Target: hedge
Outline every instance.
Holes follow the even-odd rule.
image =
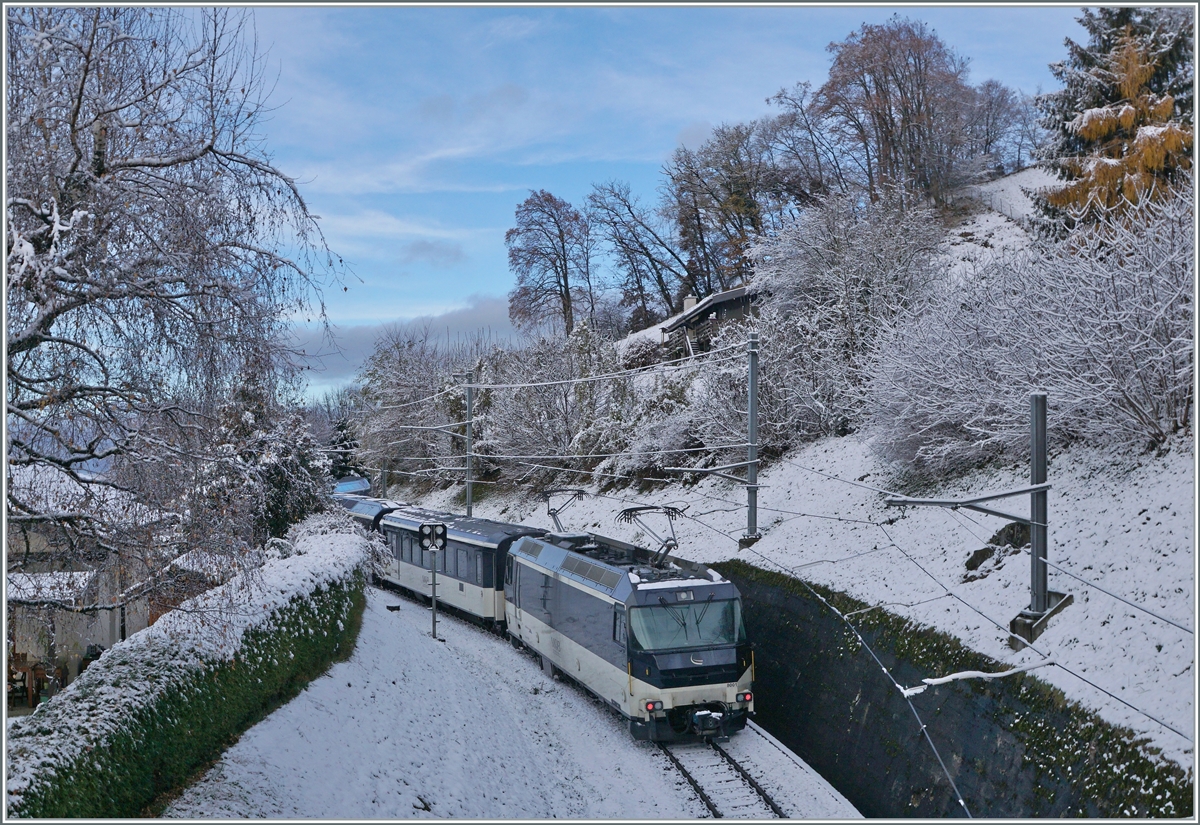
[[[70,817],[102,818],[147,816],[157,799],[187,782],[250,726],[295,695],[333,662],[349,656],[362,620],[372,544],[341,517],[316,515],[292,531],[292,554],[276,558],[187,603],[106,652],[72,684],[29,716],[10,720],[7,732],[7,813],[13,817],[55,818]]]

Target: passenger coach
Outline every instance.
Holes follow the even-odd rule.
[[[430,596],[434,553],[421,549],[418,533],[421,523],[440,522],[447,525],[446,549],[436,552],[438,602],[465,612],[487,624],[504,623],[503,572],[508,551],[513,542],[524,537],[543,534],[544,530],[424,509],[405,504],[384,509],[376,518],[377,529],[383,534],[391,556],[379,577],[385,581],[423,596]]]

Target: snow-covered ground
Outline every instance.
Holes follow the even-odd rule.
[[[1017,252],[1028,248],[1032,240],[1024,227],[1024,221],[1034,213],[1035,207],[1025,191],[1037,191],[1055,182],[1054,176],[1040,169],[1033,167],[971,188],[970,197],[987,208],[977,209],[950,228],[939,252],[940,261],[948,266],[951,276],[959,278],[969,276],[973,268],[984,264],[993,257],[1008,252]]]
[[[491,633],[457,620],[439,621],[439,642],[430,637],[430,611],[413,602],[370,588],[363,627],[353,656],[310,684],[302,694],[243,735],[202,780],[188,789],[164,814],[172,818],[452,818],[693,819],[708,814],[690,788],[655,746],[634,741],[615,715],[574,686],[547,678],[534,660]],[[765,738],[746,737],[747,758],[769,767],[775,780],[769,789],[786,812],[797,818],[847,818],[858,813],[818,775]]]
[[[760,474],[759,523],[764,538],[748,550],[737,550],[736,538],[746,531],[745,491],[729,482],[708,478],[690,488],[678,487],[643,495],[628,491],[576,501],[560,517],[567,529],[587,529],[646,544],[651,540],[613,518],[620,509],[637,504],[687,505],[686,518],[675,523],[682,557],[709,562],[739,557],[764,568],[781,570],[834,588],[960,638],[968,646],[1013,667],[1044,661],[1034,649],[1015,652],[1008,646],[1007,625],[1029,602],[1030,564],[1027,552],[998,553],[971,572],[964,565],[1007,522],[974,512],[930,507],[888,508],[873,486],[888,489],[890,474],[862,436],[820,440],[783,458]],[[1191,630],[1195,627],[1194,456],[1191,442],[1179,438],[1163,456],[1121,454],[1110,450],[1075,448],[1050,456],[1049,561]],[[1132,728],[1185,768],[1194,764],[1195,634],[1180,630],[1051,568],[1050,589],[1073,594],[1075,602],[1054,618],[1033,647],[1139,710],[1132,709],[1055,665],[1039,668],[1035,674],[1109,720]],[[1028,485],[1028,467],[979,471],[935,490],[921,490],[922,497],[956,498]],[[533,496],[486,499],[475,505],[475,515],[552,527],[544,505]],[[1028,513],[1028,496],[991,503],[997,509]],[[451,510],[450,490],[425,502]],[[1186,739],[1144,716],[1151,715],[1188,735]]]

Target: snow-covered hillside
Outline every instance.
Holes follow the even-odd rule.
[[[1034,204],[1025,192],[1035,192],[1053,183],[1055,179],[1052,175],[1036,167],[1031,167],[1021,171],[971,188],[967,194],[967,203],[974,202],[984,207],[973,210],[950,228],[940,251],[940,259],[947,265],[952,277],[960,277],[999,253],[1019,251],[1028,248],[1032,240],[1024,227],[1024,221],[1034,213]]]

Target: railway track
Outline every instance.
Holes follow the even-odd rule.
[[[660,743],[660,748],[688,782],[714,818],[769,819],[786,817],[783,811],[751,775],[715,742],[665,745]]]

